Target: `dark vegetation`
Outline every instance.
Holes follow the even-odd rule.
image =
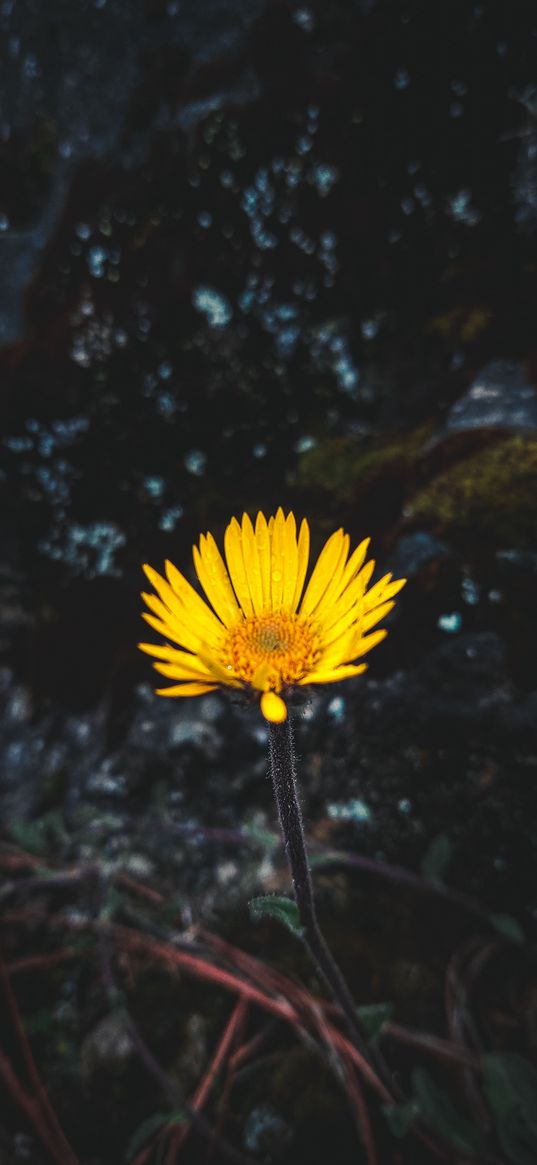
[[[6,56],[0,76],[0,370],[3,402],[0,599],[5,708],[0,725],[1,783],[0,1165],[195,1165],[223,1161],[389,1165],[532,1165],[537,1158],[535,887],[537,801],[535,579],[537,219],[536,14],[533,3],[335,2],[307,5],[209,0],[203,7],[162,1],[34,5],[20,0],[0,9]],[[252,921],[249,900],[290,891],[267,779],[266,733],[256,710],[213,695],[186,705],[153,697],[149,665],[137,654],[140,563],[169,557],[188,572],[192,540],[209,527],[219,539],[231,514],[282,505],[308,517],[318,544],[339,524],[357,541],[370,533],[379,567],[410,578],[366,677],[315,693],[296,714],[304,810],[322,926],[399,1095],[388,1105],[380,1078],[368,1079],[298,940],[275,917]]]

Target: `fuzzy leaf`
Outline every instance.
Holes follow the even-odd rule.
[[[521,926],[517,920],[511,916],[506,914],[492,914],[488,916],[490,921],[500,935],[511,941],[521,944],[525,942],[525,936]]]
[[[451,860],[452,854],[452,846],[449,838],[446,833],[441,833],[432,840],[421,862],[421,870],[424,877],[428,880],[434,883],[443,883],[445,872]]]
[[[153,1134],[162,1128],[167,1125],[179,1125],[185,1120],[185,1114],[180,1111],[173,1113],[156,1113],[142,1122],[137,1128],[129,1140],[125,1153],[125,1157],[127,1162],[131,1161],[137,1154],[142,1147],[149,1141]]]
[[[495,1119],[498,1138],[507,1157],[514,1165],[533,1165],[537,1158],[537,1071],[532,1064],[516,1053],[491,1053],[483,1056],[484,1090]]]
[[[48,814],[37,820],[16,819],[9,823],[8,830],[10,836],[19,846],[38,857],[45,855],[49,846],[50,834],[54,829],[58,815]],[[65,839],[65,834],[58,838],[58,830],[56,830],[56,838],[61,841]]]
[[[414,1100],[402,1104],[382,1105],[382,1110],[389,1126],[395,1137],[402,1138],[408,1133],[419,1114],[419,1104]]]
[[[412,1075],[414,1093],[419,1106],[419,1114],[424,1124],[460,1153],[475,1156],[482,1152],[483,1144],[480,1131],[458,1112],[448,1094],[439,1088],[424,1069],[415,1069]]]
[[[268,895],[252,899],[249,904],[251,916],[256,921],[269,917],[274,918],[280,922],[297,937],[302,937],[303,931],[300,922],[298,908],[294,900],[279,895]]]
[[[357,1014],[365,1033],[370,1040],[376,1039],[379,1035],[385,1022],[390,1018],[393,1012],[393,1004],[389,1002],[361,1006],[357,1008]]]

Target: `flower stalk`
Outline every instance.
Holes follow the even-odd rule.
[[[284,722],[269,724],[269,747],[272,784],[287,856],[292,878],[294,893],[302,929],[302,938],[319,972],[340,1008],[345,1018],[349,1032],[355,1045],[366,1059],[371,1063],[371,1051],[361,1031],[353,998],[345,979],[327,945],[317,919],[311,876],[307,854],[297,783],[295,754],[291,718]]]

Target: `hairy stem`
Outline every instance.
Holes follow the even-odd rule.
[[[360,1030],[355,1004],[348,986],[323,937],[317,918],[297,786],[295,756],[291,723],[289,718],[283,723],[270,723],[269,730],[271,776],[284,842],[293,882],[294,891],[305,943],[319,971],[344,1015],[353,1041],[364,1057],[371,1062],[371,1052]]]

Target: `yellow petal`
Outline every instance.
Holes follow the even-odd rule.
[[[376,607],[367,614],[361,619],[361,629],[363,633],[368,630],[382,619],[392,610],[395,605],[393,601],[388,601]]]
[[[391,601],[378,606],[364,615],[361,604],[350,608],[323,636],[323,659],[325,652],[332,653],[342,639],[357,632],[360,638],[372,627],[383,619],[393,608],[395,604]]]
[[[329,538],[320,554],[305,592],[300,608],[300,614],[305,616],[310,614],[315,608],[330,582],[335,567],[340,556],[343,537],[343,532],[340,528]]]
[[[310,542],[309,527],[307,521],[302,519],[299,535],[297,551],[298,555],[297,575],[295,589],[291,605],[291,613],[295,612],[301,598],[309,561],[309,550]]]
[[[190,683],[186,683],[180,684],[165,688],[155,689],[155,694],[168,697],[183,697],[200,695],[215,690],[218,685],[194,682]]]
[[[137,645],[148,654],[152,655],[163,662],[158,666],[168,666],[172,665],[197,670],[195,671],[203,670],[204,665],[200,663],[199,657],[191,653],[164,646],[154,647],[154,645],[144,644]]]
[[[200,547],[193,546],[194,563],[199,580],[213,608],[226,627],[238,621],[241,617],[241,613],[237,603],[225,565],[212,534],[200,536]]]
[[[241,525],[242,539],[242,549],[245,571],[248,582],[252,605],[255,614],[261,613],[264,606],[262,572],[258,549],[257,538],[254,532],[251,520],[248,515],[244,512]]]
[[[243,556],[241,528],[237,520],[233,518],[226,529],[224,539],[226,562],[233,587],[239,603],[244,613],[248,617],[254,613],[249,584]]]
[[[172,662],[182,655],[178,650],[167,645],[158,645],[141,642],[136,645],[139,649],[149,655],[158,659]]]
[[[319,660],[318,667],[323,670],[332,668],[352,661],[355,657],[355,646],[357,639],[357,627],[353,625],[333,641],[327,649],[323,651]]]
[[[403,587],[406,583],[407,579],[402,579],[390,581],[392,575],[387,575],[384,580],[380,580],[365,594],[363,602],[363,609],[366,611],[383,602],[394,597]]]
[[[381,629],[367,636],[360,638],[353,652],[352,658],[356,659],[366,654],[371,650],[387,636],[387,629]]]
[[[191,629],[200,632],[200,636],[214,643],[221,639],[222,627],[211,610],[189,585],[183,580],[193,594],[187,596],[186,603],[176,593],[170,584],[148,565],[144,565],[143,569],[149,579],[152,583],[165,606],[179,625],[185,625]],[[195,596],[197,603],[191,597]]]
[[[198,654],[201,661],[215,680],[223,684],[235,687],[242,687],[242,681],[237,678],[231,667],[225,667],[211,655],[200,648]]]
[[[171,620],[172,616],[170,611],[161,600],[155,595],[148,592],[141,592],[141,597],[149,608],[155,614],[164,621]]]
[[[370,559],[356,575],[352,582],[349,585],[347,589],[357,596],[363,595],[368,585],[375,568],[376,563],[374,559]]]
[[[284,576],[282,596],[282,609],[287,612],[294,612],[293,602],[297,582],[298,562],[298,553],[295,516],[291,512],[286,519],[284,531]]]
[[[329,650],[323,653],[319,662],[319,668],[338,666],[342,664],[351,663],[369,652],[387,636],[387,630],[383,628],[364,636],[359,625],[355,623],[349,630],[330,646]]]
[[[316,618],[322,619],[323,611],[328,610],[336,600],[341,590],[341,582],[348,554],[350,542],[349,536],[345,534],[342,539],[339,557],[334,566],[331,578],[315,609],[314,613]]]
[[[148,564],[143,564],[143,570],[149,580],[162,601],[171,610],[175,613],[178,613],[181,619],[184,615],[184,605],[177,595],[175,594],[170,585],[157,571]]]
[[[388,585],[393,577],[391,573],[388,573],[374,583],[367,592],[367,594],[364,598],[364,605],[367,603],[372,606],[383,601],[383,594],[384,590]]]
[[[274,692],[271,691],[263,693],[260,704],[263,716],[270,722],[275,723],[283,723],[287,718],[287,708],[283,699]]]
[[[347,665],[329,669],[316,671],[299,681],[299,685],[303,686],[315,683],[328,683],[335,682],[361,674],[367,669],[367,664],[356,665]]]
[[[351,606],[331,628],[322,635],[323,650],[328,650],[332,644],[342,637],[353,625],[357,631],[358,627],[358,620],[360,612],[360,608],[355,605]]]
[[[351,581],[355,578],[365,559],[370,543],[370,538],[365,538],[358,546],[350,557],[346,565],[341,581],[341,593],[346,588]]]
[[[269,608],[271,589],[270,573],[271,569],[271,535],[267,521],[263,513],[259,512],[256,517],[255,530],[255,538],[261,582],[261,606],[255,613]]]
[[[198,680],[204,682],[215,683],[216,677],[210,674],[206,668],[197,660],[198,666],[194,666],[187,664],[159,663],[154,663],[153,667],[158,672],[168,678],[179,680]]]
[[[269,678],[273,669],[273,665],[268,661],[264,661],[258,665],[250,681],[251,686],[261,691],[267,690],[269,686]]]
[[[281,610],[284,585],[284,575],[286,567],[285,558],[285,519],[282,508],[280,506],[275,517],[271,541],[271,582],[270,609],[277,612]]]
[[[218,642],[224,634],[224,627],[209,606],[182,574],[170,561],[166,559],[165,566],[166,572],[170,585],[181,601],[185,609],[184,617],[191,622],[194,617],[198,626],[203,629],[204,638],[212,642]]]
[[[357,618],[362,610],[363,595],[375,566],[374,560],[370,560],[341,594],[333,606],[319,611],[317,615],[322,632],[325,635],[350,612],[355,612],[353,617]]]
[[[200,636],[195,627],[195,622],[191,628],[174,616],[156,596],[149,594],[143,593],[142,597],[149,608],[158,619],[158,627],[146,613],[141,614],[143,618],[163,634],[165,639],[171,639],[187,649],[196,651],[200,643]]]
[[[195,636],[191,636],[189,641],[188,634],[174,626],[170,621],[165,623],[153,615],[142,612],[142,617],[149,625],[166,639],[178,644],[184,648],[196,650],[199,644],[199,640]]]

